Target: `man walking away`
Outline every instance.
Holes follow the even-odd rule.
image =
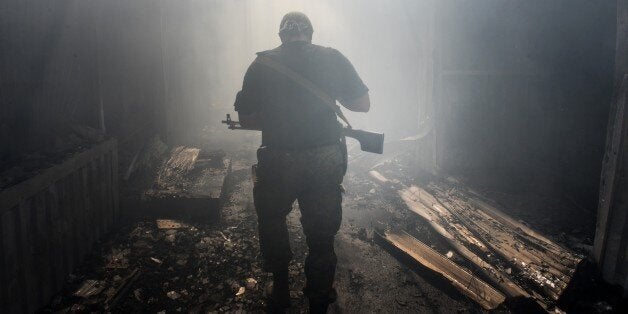
[[[335,301],[336,295],[333,285],[337,259],[334,250],[334,239],[341,223],[342,180],[346,169],[346,148],[340,125],[333,109],[314,93],[297,80],[261,62],[261,58],[269,58],[301,76],[351,111],[366,112],[370,109],[368,90],[347,58],[335,49],[318,46],[311,43],[313,31],[312,24],[307,16],[298,12],[292,12],[285,15],[281,21],[279,35],[283,44],[274,49],[258,53],[258,57],[250,66],[245,75],[242,89],[237,95],[235,105],[242,128],[262,130],[262,144],[257,153],[256,181],[254,185],[254,203],[258,217],[259,239],[265,270],[273,273],[273,288],[269,298],[269,305],[276,310],[282,310],[290,306],[288,265],[292,257],[286,220],[294,202],[298,201],[302,216],[301,221],[309,250],[305,263],[305,273],[307,281],[304,293],[308,300],[311,313],[325,313],[329,304]]]

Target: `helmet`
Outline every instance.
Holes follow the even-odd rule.
[[[313,32],[313,28],[311,23],[308,17],[304,14],[300,12],[290,12],[285,15],[282,20],[280,24],[279,35],[283,37],[284,36],[292,34],[304,34],[311,39]]]

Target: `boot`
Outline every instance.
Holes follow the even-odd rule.
[[[309,300],[309,313],[314,314],[323,314],[327,313],[329,303],[328,301],[314,300]]]
[[[333,288],[326,293],[322,293],[313,291],[307,286],[304,289],[304,295],[306,295],[308,299],[309,309],[309,313],[313,313],[317,314],[322,313],[327,313],[328,307],[337,300],[337,291]]]
[[[272,309],[275,309],[275,312],[284,309],[289,308],[291,304],[289,289],[289,279],[288,270],[284,271],[273,273],[273,281],[270,293],[268,294],[269,298],[269,304]]]

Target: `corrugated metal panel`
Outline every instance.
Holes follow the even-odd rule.
[[[23,182],[0,193],[0,248],[2,252],[0,259],[0,312],[4,313],[25,312],[33,312],[48,302],[53,294],[61,288],[65,278],[82,260],[93,244],[111,225],[118,215],[117,159],[117,144],[115,140],[109,140],[69,158],[63,163],[47,169],[37,176]]]

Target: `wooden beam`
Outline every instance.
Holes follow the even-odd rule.
[[[491,283],[495,285],[498,289],[509,297],[531,297],[528,293],[508,278],[508,276],[488,263],[482,258],[463,245],[458,238],[454,237],[445,227],[439,217],[423,204],[415,198],[413,193],[409,190],[405,189],[398,192],[410,210],[420,216],[441,236],[462,256],[477,267]],[[385,185],[391,182],[377,171],[371,171],[370,174],[377,181]],[[474,237],[473,240],[466,238],[468,242],[479,248],[483,247],[487,246]],[[460,232],[463,227],[459,227],[455,229]]]
[[[524,297],[529,298],[532,296],[508,278],[508,276],[488,263],[482,258],[467,248],[460,240],[460,234],[455,234],[459,237],[455,236],[446,229],[446,222],[442,221],[437,214],[432,211],[422,203],[412,197],[412,193],[408,190],[401,190],[400,195],[410,210],[414,212],[426,220],[433,230],[443,237],[459,254],[472,263],[476,265],[481,272],[498,288],[509,297]],[[481,246],[486,247],[484,243],[474,238],[475,241],[479,242]],[[465,239],[468,244],[474,243],[468,239]],[[459,231],[463,228],[459,228],[454,231]]]
[[[494,309],[505,301],[505,296],[483,281],[417,239],[405,232],[390,232],[390,231],[381,236],[384,240],[412,258],[419,263],[429,269],[440,274],[449,281],[460,291],[465,295],[476,302],[486,310]]]
[[[523,276],[549,299],[557,300],[567,285],[579,259],[569,251],[555,244],[550,240],[525,226],[525,232],[521,230],[521,224],[495,208],[484,203],[477,207],[461,199],[439,192],[439,199],[418,186],[407,187],[400,183],[393,183],[378,172],[370,171],[375,180],[397,192],[411,211],[420,216],[460,254],[478,267],[488,280],[509,297],[531,297],[530,292],[526,291],[517,284],[508,279],[508,275],[492,266],[474,252],[484,251],[488,253],[492,251],[520,271]],[[540,300],[539,305],[546,307]],[[487,214],[484,210],[492,212]]]

